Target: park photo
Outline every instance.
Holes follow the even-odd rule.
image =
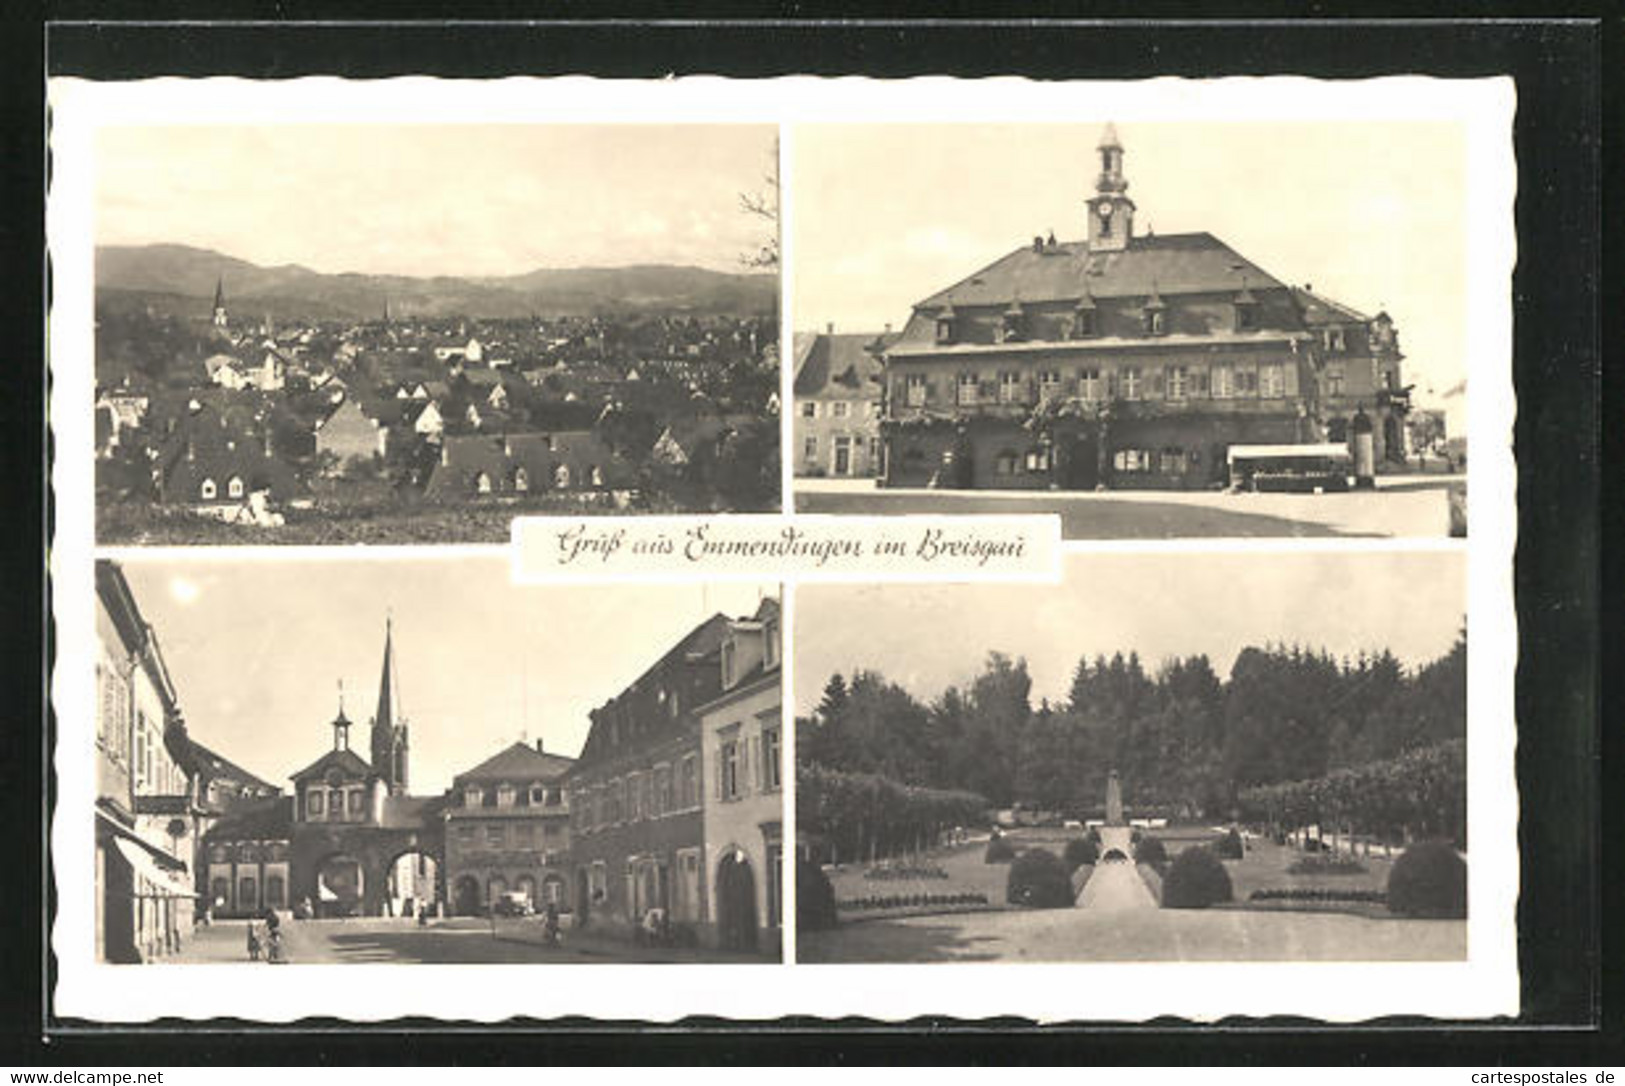
[[[1465,556],[1447,553],[1260,553],[1071,555],[1061,585],[806,586],[796,596],[796,682],[798,962],[1091,961],[1461,961],[1466,955],[1468,889]]]

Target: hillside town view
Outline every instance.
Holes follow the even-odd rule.
[[[234,237],[232,249],[180,242],[158,208],[124,213],[119,233],[152,241],[98,244],[96,256],[95,418],[98,539],[104,543],[500,542],[514,514],[769,511],[780,507],[777,229],[771,137],[751,130],[743,151],[738,133],[716,138],[750,163],[735,177],[703,174],[631,217],[635,237],[593,236],[554,209],[491,246],[512,252],[470,254],[427,225],[413,260],[376,255],[402,250],[397,225],[344,246],[306,228],[311,254],[276,263],[287,240],[266,237],[235,210],[229,185],[207,191],[197,232]],[[509,207],[448,192],[444,198],[476,228],[492,230]],[[122,152],[139,165],[180,137],[156,136]],[[598,177],[580,170],[564,180],[586,201]],[[201,163],[224,152],[211,145],[178,149]],[[403,153],[433,155],[436,143],[402,140]],[[506,268],[500,275],[465,272],[473,258]],[[148,174],[131,166],[129,187],[145,184]],[[380,194],[354,193],[356,212]],[[148,200],[144,188],[123,202]]]

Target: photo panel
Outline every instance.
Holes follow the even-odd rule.
[[[768,124],[238,124],[105,126],[96,133],[94,196],[94,431],[97,540],[104,544],[501,543],[516,514],[777,511],[780,507],[776,128]]]
[[[1465,962],[1472,893],[1505,873],[1491,855],[1469,884],[1467,581],[1464,555],[1452,551],[1072,554],[1060,585],[803,586],[797,597],[795,697],[799,835],[808,843],[799,888],[798,960],[805,963],[1048,962]],[[950,644],[924,631],[962,630]]]
[[[1470,172],[1462,123],[1363,119],[1255,121],[1237,117],[1048,123],[804,124],[795,129],[793,473],[797,510],[816,513],[1055,512],[1068,539],[1255,537],[1464,537],[1465,532]]]
[[[208,1010],[187,994],[212,990],[185,966],[289,964],[338,984],[378,985],[377,976],[332,979],[338,966],[429,965],[761,964],[783,959],[782,591],[776,583],[516,586],[500,552],[366,560],[308,552],[296,558],[235,558],[219,548],[208,555],[136,552],[95,562],[95,651],[66,658],[95,692],[94,831],[57,863],[82,894],[62,907],[64,977],[94,977],[102,999],[135,983],[155,986],[123,1012]],[[255,1018],[277,1004],[248,994],[241,1012]],[[118,967],[140,964],[180,967],[158,972]]]

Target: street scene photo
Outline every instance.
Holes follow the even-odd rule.
[[[110,963],[420,963],[767,962],[780,960],[782,853],[781,632],[778,585],[512,587],[504,556],[379,560],[242,561],[217,551],[212,558],[96,562],[95,881],[96,961]]]
[[[1466,174],[1461,131],[1446,124],[1149,123],[1119,126],[1106,120],[1090,125],[802,125],[795,132],[793,467],[796,509],[811,513],[1056,513],[1071,539],[1230,537],[1433,537],[1466,535]]]
[[[1060,586],[993,584],[803,586],[795,597],[797,962],[1464,961],[1467,952],[1466,555],[1449,552],[1294,553],[1071,554]]]
[[[105,129],[98,138],[95,252],[95,459],[97,540],[104,544],[265,544],[504,542],[516,513],[772,512],[781,508],[777,141],[771,125],[236,126]]]

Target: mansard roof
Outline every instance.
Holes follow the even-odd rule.
[[[1052,246],[1023,246],[963,280],[919,302],[915,308],[929,310],[952,306],[1006,306],[1018,298],[1027,304],[1057,301],[1075,302],[1086,294],[1097,298],[1146,296],[1158,291],[1165,296],[1179,294],[1234,293],[1246,287],[1256,290],[1282,289],[1284,285],[1208,232],[1133,237],[1125,250],[1092,252],[1085,241],[1062,242]]]
[[[1348,323],[1364,325],[1373,319],[1358,311],[1305,288],[1292,288],[1292,295],[1300,310],[1307,325],[1313,326]]]

